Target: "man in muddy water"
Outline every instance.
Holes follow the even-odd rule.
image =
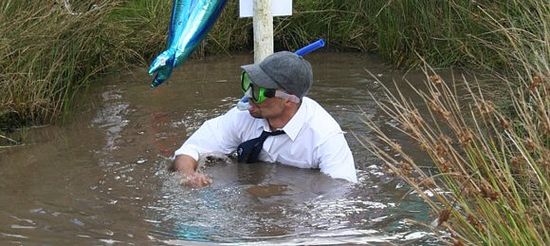
[[[212,181],[208,176],[197,171],[199,156],[211,153],[231,154],[236,151],[239,162],[252,163],[260,161],[284,164],[300,168],[314,168],[335,179],[342,179],[352,182],[357,182],[356,172],[353,157],[340,126],[317,102],[305,96],[313,83],[312,69],[310,63],[300,56],[290,52],[282,51],[270,55],[259,64],[242,65],[241,88],[249,102],[246,107],[234,107],[223,115],[205,122],[175,153],[174,169],[183,175],[182,180],[185,185],[196,187],[208,186]]]

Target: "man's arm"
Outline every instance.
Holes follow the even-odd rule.
[[[333,178],[345,179],[353,183],[357,183],[357,179],[355,165],[353,157],[346,140],[342,132],[339,132],[328,138],[329,140],[324,142],[315,150],[320,162],[319,166],[322,172]]]
[[[182,176],[182,184],[193,187],[203,187],[208,185],[212,183],[212,179],[205,175],[196,171],[198,165],[197,161],[190,156],[186,155],[177,155],[174,161],[174,169],[179,172]]]
[[[240,124],[239,112],[235,107],[224,115],[208,120],[195,132],[191,135],[179,149],[174,152],[175,158],[173,168],[182,175],[182,184],[197,187],[205,186],[213,182],[212,180],[204,174],[196,172],[198,165],[197,161],[199,160],[200,154],[209,153],[222,153],[227,154],[235,150],[240,142],[238,132]]]

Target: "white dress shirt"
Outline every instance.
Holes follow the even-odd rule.
[[[285,126],[279,130],[284,130],[285,134],[267,137],[259,156],[259,160],[267,162],[275,162],[300,168],[318,168],[324,173],[334,178],[344,179],[353,182],[357,182],[356,172],[353,157],[340,126],[319,104],[310,98],[304,97],[302,103],[297,112]],[[254,118],[246,111],[239,111],[235,106],[225,114],[207,121],[175,152],[175,156],[183,154],[190,156],[197,161],[200,154],[217,153],[229,154],[235,151],[240,143],[260,136],[263,131],[271,131],[267,120]]]

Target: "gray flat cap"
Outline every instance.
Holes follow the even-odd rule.
[[[302,57],[287,51],[280,51],[282,52],[277,52],[267,57],[261,62],[257,64],[242,65],[241,67],[248,75],[251,81],[256,85],[266,88],[281,89],[300,98],[306,95],[313,83],[313,75],[311,65],[309,62]]]

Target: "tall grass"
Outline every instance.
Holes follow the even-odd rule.
[[[524,59],[515,55],[512,51],[521,51],[524,47],[518,47],[520,40],[510,40],[514,37],[521,37],[522,44],[539,45],[549,45],[541,43],[548,34],[548,26],[543,25],[550,17],[550,7],[546,1],[536,0],[521,1],[517,0],[495,1],[455,1],[388,1],[382,8],[374,7],[380,11],[375,15],[370,14],[376,30],[388,30],[378,34],[378,50],[389,59],[399,64],[404,63],[418,63],[419,59],[411,59],[416,53],[421,54],[428,63],[440,66],[455,65],[479,66],[492,69],[497,68],[507,68],[511,66],[520,65]]]
[[[478,59],[473,49],[490,53],[501,62],[507,62],[498,67],[506,67],[508,71],[493,70],[493,75],[506,93],[511,106],[507,108],[498,107],[503,98],[492,98],[493,93],[481,89],[476,80],[463,78],[465,90],[458,88],[459,81],[446,81],[427,65],[423,66],[426,76],[426,90],[414,88],[425,104],[417,105],[410,102],[408,95],[386,89],[385,98],[375,98],[382,110],[400,124],[396,128],[418,143],[422,150],[429,155],[437,172],[425,168],[421,160],[415,160],[410,154],[371,121],[366,123],[376,134],[376,140],[361,138],[365,145],[382,160],[390,169],[409,183],[432,208],[437,218],[431,226],[444,240],[457,245],[548,245],[550,241],[550,149],[550,40],[550,6],[543,1],[506,1],[502,14],[492,8],[497,8],[496,2],[478,8],[480,25],[487,29],[484,35],[472,36],[476,45],[464,54],[472,60],[486,68],[494,68],[482,53]],[[391,153],[386,152],[381,145],[387,145],[392,149]],[[427,197],[425,190],[431,191],[436,196]],[[463,100],[465,95],[471,100]]]
[[[4,0],[0,2],[0,129],[16,122],[27,122],[37,124],[54,122],[70,105],[71,100],[81,87],[88,85],[103,72],[119,70],[130,65],[146,66],[165,46],[172,1],[119,0],[83,1],[47,0],[27,1]],[[457,65],[507,70],[511,67],[521,67],[524,60],[550,56],[548,53],[540,53],[542,46],[547,46],[549,6],[544,0],[469,1],[463,0],[440,1],[436,0],[405,1],[383,0],[318,0],[294,1],[293,15],[288,17],[276,17],[274,25],[276,50],[294,50],[318,38],[325,38],[330,49],[366,52],[377,52],[389,62],[398,66],[420,64],[417,53],[432,65],[442,66]],[[228,54],[234,51],[252,49],[252,18],[237,19],[238,1],[228,1],[226,8],[208,36],[195,53],[195,57],[210,54]],[[547,68],[548,63],[541,62],[538,67]]]
[[[166,40],[171,11],[171,1],[158,1],[136,0],[127,2],[114,10],[108,18],[108,22],[113,24],[113,29],[117,29],[115,37],[123,44],[125,48],[132,50],[137,54],[137,62],[146,65],[159,53],[166,48]],[[234,51],[249,47],[248,44],[252,33],[251,26],[252,21],[250,18],[242,19],[238,19],[238,1],[228,1],[217,22],[210,31],[205,39],[193,54],[194,58],[200,57],[210,54],[228,54]]]
[[[74,92],[80,87],[87,84],[94,75],[102,71],[112,63],[106,56],[109,52],[108,36],[101,31],[104,27],[103,19],[115,5],[111,2],[106,2],[95,5],[86,6],[82,5],[66,5],[53,1],[33,1],[33,5],[26,2],[8,0],[0,2],[0,67],[2,72],[0,76],[0,115],[4,118],[40,123],[49,122],[61,113],[74,96]]]
[[[465,96],[449,85],[456,83],[444,81],[432,70],[428,70],[427,91],[416,90],[426,104],[417,106],[410,102],[407,96],[400,93],[392,93],[388,89],[385,97],[376,99],[382,109],[399,123],[398,129],[418,143],[422,150],[429,155],[437,171],[425,168],[425,160],[416,160],[411,155],[411,150],[404,149],[376,125],[371,122],[366,122],[377,136],[376,140],[361,138],[365,145],[383,161],[391,171],[404,179],[420,194],[438,216],[433,229],[451,242],[475,245],[547,245],[550,240],[550,178],[550,117],[549,113],[550,99],[548,77],[541,83],[538,77],[534,78],[530,85],[516,89],[508,89],[513,102],[515,117],[509,117],[509,111],[498,110],[482,91],[475,89],[467,82],[467,95],[474,99],[471,103],[465,103],[459,99]],[[436,195],[432,198],[424,194],[427,190]],[[392,152],[385,152],[383,145],[391,147]],[[424,110],[429,111],[427,115],[419,114]]]
[[[94,5],[84,1],[19,1],[7,0],[0,3],[0,132],[23,125],[32,124],[41,124],[54,122],[70,108],[72,99],[82,88],[87,86],[105,72],[121,70],[133,64],[144,66],[165,47],[171,5],[171,1],[151,1],[141,0],[133,1],[111,0],[96,1]],[[247,31],[249,20],[233,18],[237,8],[237,2],[230,2],[219,20],[225,25],[214,27],[205,43],[210,43],[210,52],[228,52],[247,43],[250,35]],[[203,43],[198,54],[206,54]]]
[[[349,48],[364,52],[375,52],[386,58],[387,61],[398,66],[409,66],[422,63],[415,54],[420,54],[428,63],[440,66],[462,66],[506,69],[511,66],[521,65],[524,59],[513,52],[529,48],[518,46],[520,41],[512,38],[521,37],[521,42],[530,46],[545,46],[544,37],[550,35],[547,24],[550,17],[550,6],[547,1],[541,0],[472,1],[462,0],[441,1],[437,0],[405,1],[383,0],[360,0],[356,1],[334,0],[295,2],[295,9],[293,17],[276,19],[276,40],[288,47],[297,47],[317,37],[324,37],[332,47],[340,49]],[[534,54],[530,55],[548,56],[549,54]]]

